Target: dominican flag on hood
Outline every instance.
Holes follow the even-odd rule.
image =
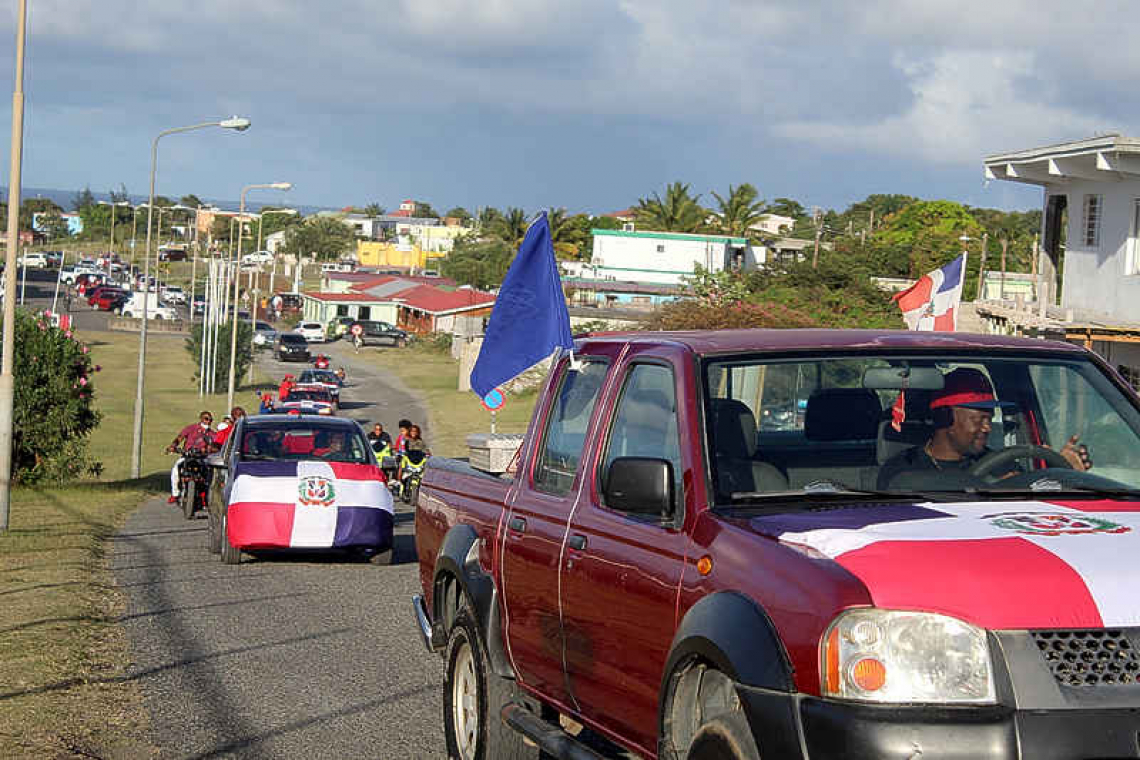
[[[236,477],[231,490],[226,523],[227,538],[236,548],[323,548],[385,545],[390,539],[393,523],[393,503],[380,469],[374,465],[316,461],[273,461],[269,462],[241,462],[236,469]]]
[[[1140,626],[1140,575],[1136,558],[1140,553],[1140,503],[1109,501],[1053,502],[1014,502],[865,505],[764,516],[751,520],[752,529],[811,555],[829,558],[861,581],[876,607],[942,613],[991,630]]]
[[[924,276],[908,289],[893,296],[903,313],[903,317],[910,330],[923,331],[955,331],[957,327],[957,315],[963,286],[965,258],[964,254],[943,267]]]

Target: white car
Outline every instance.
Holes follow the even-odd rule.
[[[148,319],[157,320],[173,320],[178,319],[178,314],[172,307],[160,305],[153,296],[148,296],[146,310]],[[127,318],[141,318],[143,293],[136,293],[122,305],[120,315]]]
[[[29,252],[18,258],[18,265],[30,268],[45,268],[49,267],[50,263],[46,254],[41,252]]]
[[[301,335],[309,343],[324,342],[325,338],[325,331],[323,326],[320,322],[310,321],[303,321],[298,324],[294,330],[294,332]]]
[[[244,254],[241,261],[242,265],[253,265],[271,263],[273,260],[273,254],[267,251],[256,251],[246,254]]]
[[[186,292],[179,286],[170,285],[163,288],[161,296],[162,301],[167,304],[182,304],[186,303]]]

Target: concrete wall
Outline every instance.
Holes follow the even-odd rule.
[[[1068,221],[1061,305],[1068,308],[1086,309],[1111,315],[1125,321],[1140,321],[1140,275],[1126,275],[1125,260],[1131,228],[1134,202],[1140,198],[1140,180],[1109,183],[1073,180],[1062,188],[1051,188],[1046,195],[1067,195]],[[1092,247],[1085,245],[1084,230],[1084,199],[1086,194],[1099,194],[1102,199],[1099,245]]]

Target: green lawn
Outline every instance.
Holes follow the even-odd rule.
[[[145,716],[137,686],[122,676],[129,658],[116,618],[122,614],[122,601],[104,564],[105,540],[146,496],[166,491],[172,458],[162,450],[180,428],[194,420],[200,408],[212,409],[220,420],[225,394],[199,399],[192,379],[194,367],[180,337],[158,334],[149,336],[142,464],[143,479],[128,481],[137,372],[138,334],[102,333],[85,336],[102,371],[96,376],[96,399],[104,419],[91,438],[91,450],[104,464],[101,481],[47,489],[22,487],[14,490],[9,532],[0,535],[0,596],[3,600],[0,644],[0,757],[112,757],[152,755],[144,740]]]
[[[359,357],[396,372],[407,386],[414,389],[423,399],[429,418],[425,435],[434,454],[452,457],[467,457],[466,435],[475,432],[490,432],[491,415],[482,407],[475,393],[457,391],[458,362],[445,353],[438,352],[420,342],[408,348],[384,348],[363,350]],[[522,394],[508,395],[504,407],[496,414],[496,433],[525,433],[537,396],[537,391],[529,391]]]

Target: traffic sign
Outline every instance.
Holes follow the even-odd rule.
[[[505,402],[505,397],[500,389],[494,389],[481,399],[482,406],[487,410],[492,412],[501,409]]]
[[[363,326],[358,323],[351,326],[351,332],[354,336],[358,336],[362,335],[363,331]]]

